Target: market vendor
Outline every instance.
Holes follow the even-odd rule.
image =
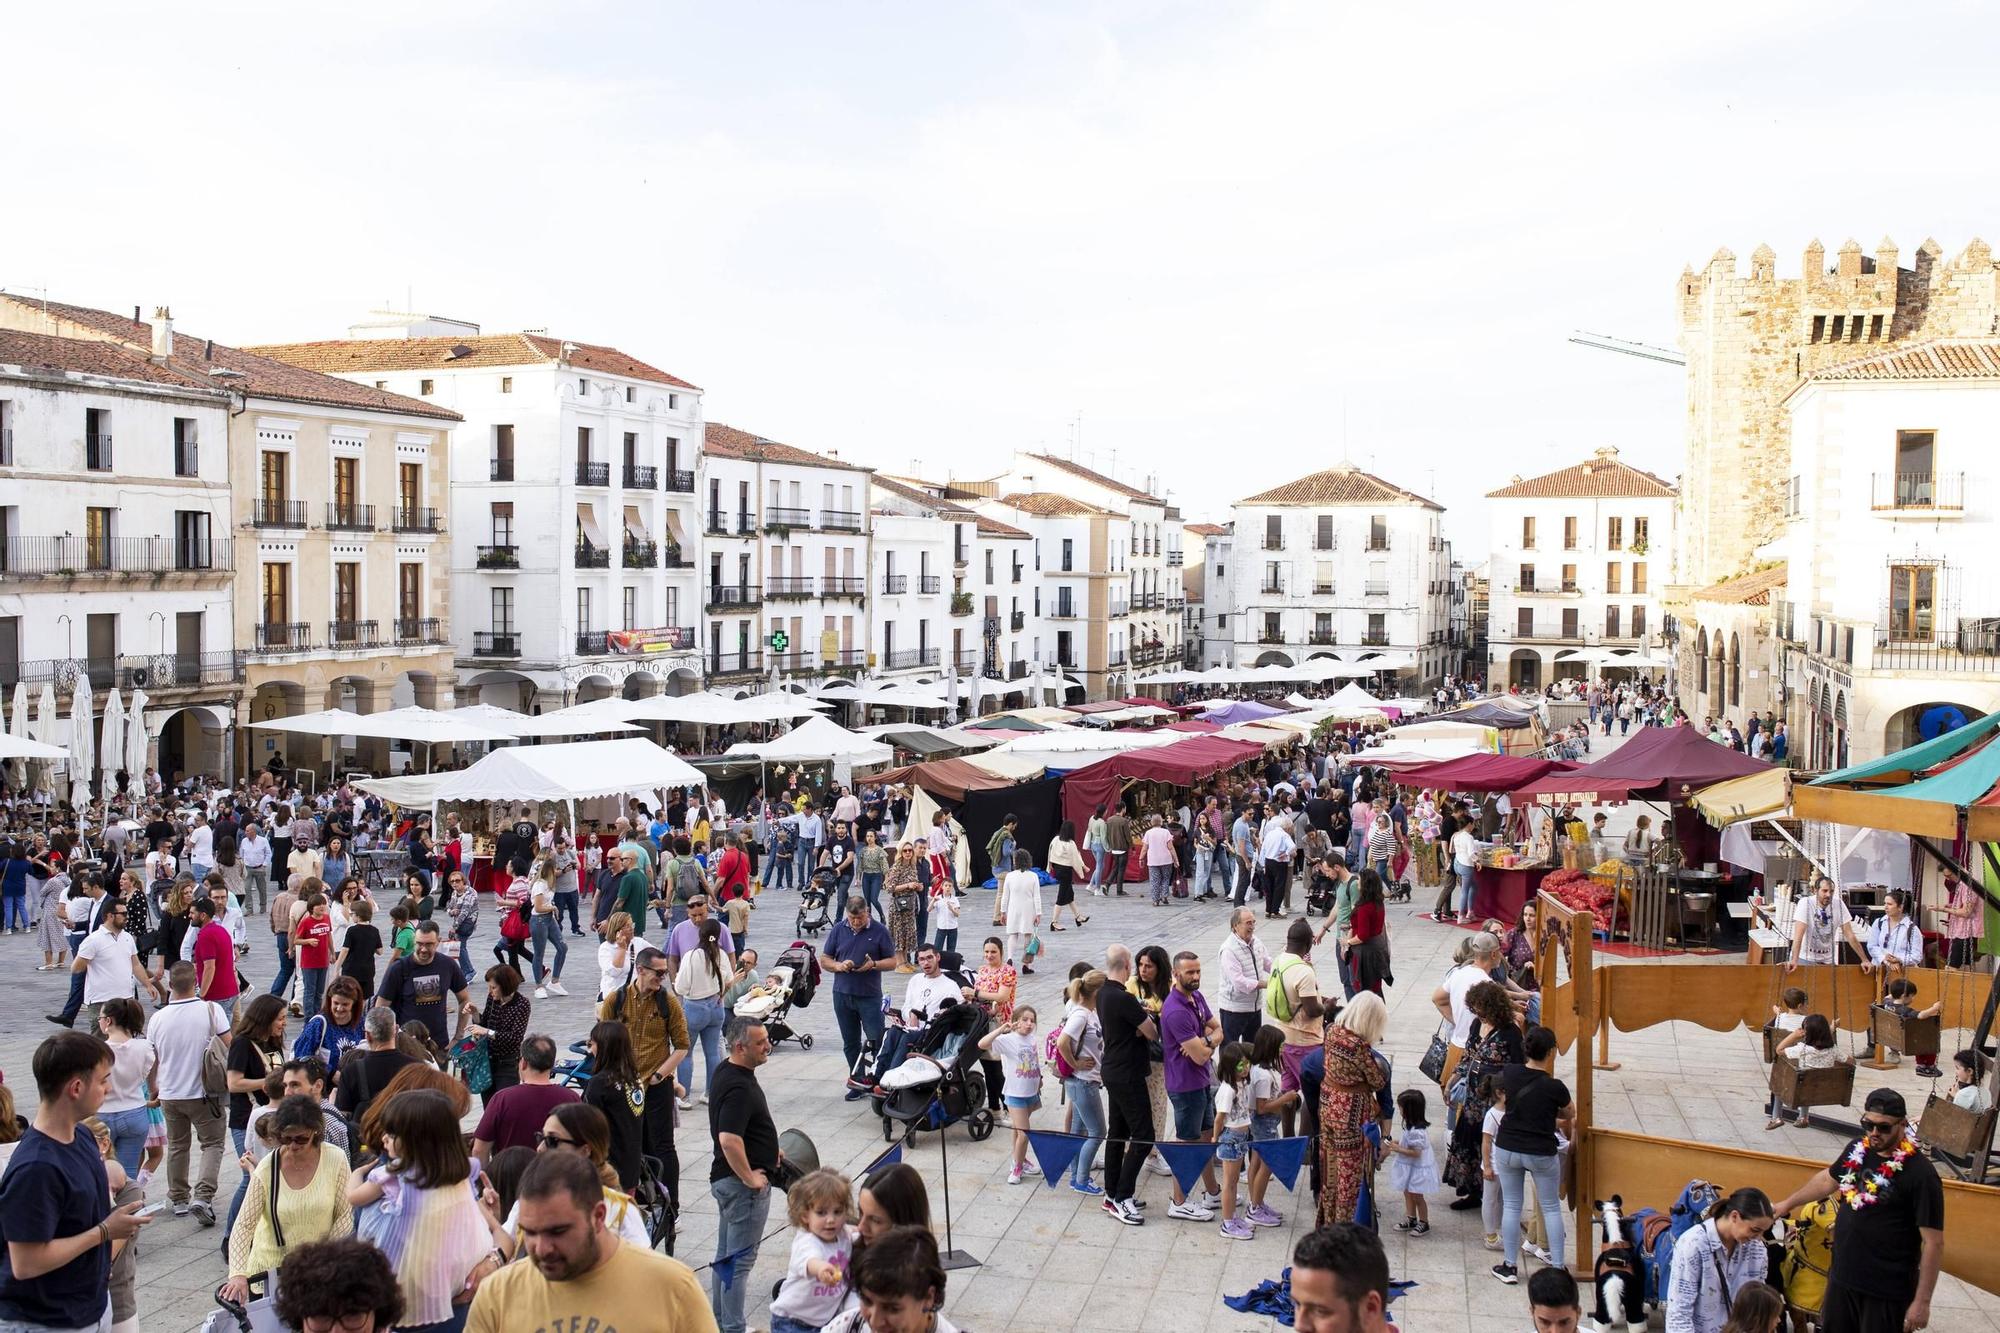
[[[1813,898],[1794,909],[1791,953],[1786,965],[1788,971],[1796,970],[1801,965],[1829,965],[1837,962],[1837,940],[1843,933],[1861,959],[1870,959],[1868,946],[1858,931],[1844,900],[1837,898],[1833,881],[1827,876],[1821,875],[1815,880]],[[1872,964],[1864,961],[1863,968],[1872,968]]]

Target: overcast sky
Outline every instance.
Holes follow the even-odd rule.
[[[1791,277],[1805,241],[1894,238],[1907,258],[1928,234],[1953,255],[1980,230],[1997,243],[1996,181],[1976,146],[1995,104],[1977,7],[1905,12],[1896,28],[1850,4],[1503,6],[1156,3],[436,4],[27,6],[9,16],[7,199],[0,211],[0,287],[115,308],[170,303],[182,328],[235,343],[331,337],[383,303],[618,346],[704,386],[709,418],[893,470],[981,476],[1011,447],[1067,450],[1135,481],[1153,473],[1191,519],[1343,456],[1443,502],[1461,553],[1486,547],[1485,491],[1609,445],[1669,478],[1680,470],[1682,383],[1678,368],[1567,345],[1576,327],[1671,346],[1680,268],[1768,241]]]

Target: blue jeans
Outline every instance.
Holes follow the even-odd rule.
[[[1375,870],[1380,881],[1386,890],[1393,882],[1390,875],[1390,862],[1386,860],[1377,860],[1369,863],[1371,869]]]
[[[115,1156],[130,1177],[138,1171],[149,1123],[147,1110],[143,1106],[131,1110],[115,1112],[100,1112],[100,1117],[111,1133]]]
[[[25,930],[29,928],[26,896],[23,892],[6,894],[0,907],[4,912],[4,916],[0,918],[0,928]]]
[[[241,1173],[222,1231],[220,1247],[223,1253],[227,1254],[229,1238],[246,1193],[251,1173],[246,1171]],[[244,1129],[231,1127],[229,1132],[236,1156],[239,1160],[245,1150],[246,1133]]]
[[[1467,865],[1455,865],[1460,888],[1460,901],[1459,914],[1464,917],[1469,917],[1472,913],[1476,888],[1474,878],[1474,867]]]
[[[572,933],[581,934],[578,912],[580,901],[580,892],[572,890],[567,892],[557,892],[554,897],[556,919],[558,924],[566,913]]]
[[[924,939],[928,926],[929,908],[928,910],[929,897],[928,892],[921,892],[916,895],[916,928],[915,937],[920,942]],[[957,937],[955,929],[952,934],[954,945]]]
[[[701,1086],[711,1088],[715,1070],[720,1058],[720,1036],[726,1014],[719,998],[682,1000],[682,1006],[690,1042],[699,1042],[702,1050],[702,1066],[705,1077]],[[683,1081],[690,1098],[698,1091],[691,1067]]]
[[[791,884],[794,851],[774,851],[767,857],[763,870],[762,880],[766,889],[788,888]]]
[[[284,932],[277,932],[274,937],[280,961],[279,970],[269,990],[269,994],[282,997],[286,994],[295,970],[295,961],[290,951],[288,934]]]
[[[958,950],[959,932],[958,927],[946,928],[940,927],[936,934],[935,945],[940,954]],[[922,927],[919,926],[919,940],[922,935]]]
[[[853,1070],[861,1054],[864,1031],[868,1040],[879,1044],[882,1036],[883,1022],[880,996],[849,993],[836,989],[833,994],[833,1006],[842,1041],[844,1057],[849,1071]]]
[[[536,913],[531,915],[530,922],[533,945],[532,959],[536,983],[539,987],[550,976],[558,981],[567,955],[567,945],[563,935],[558,913]],[[555,956],[552,973],[544,964],[543,957],[545,945],[553,941]]]
[[[1098,888],[1103,883],[1108,867],[1108,855],[1100,843],[1087,848],[1092,857],[1092,870],[1088,885],[1093,889]]]
[[[66,1025],[73,1024],[83,1004],[85,974],[74,970],[70,976],[68,993],[61,1013]],[[85,938],[83,933],[69,933],[67,937],[70,958],[74,960],[78,948]]]
[[[1073,1163],[1070,1175],[1071,1185],[1081,1185],[1088,1182],[1091,1169],[1104,1140],[1106,1128],[1102,1085],[1073,1076],[1063,1080],[1064,1092],[1075,1113],[1076,1125],[1074,1131],[1086,1137]]]
[[[1538,1201],[1547,1234],[1547,1248],[1552,1255],[1561,1256],[1564,1252],[1562,1205],[1559,1196],[1558,1155],[1535,1156],[1513,1152],[1496,1146],[1492,1153],[1495,1170],[1502,1192],[1502,1248],[1506,1263],[1518,1267],[1521,1235],[1521,1214],[1525,1193],[1524,1181],[1531,1173],[1536,1182]]]
[[[308,1018],[319,1012],[329,968],[300,968],[299,973],[301,980],[301,1012]]]
[[[878,921],[886,921],[886,917],[882,909],[879,898],[885,877],[883,873],[866,872],[860,875],[862,896],[871,910],[874,919]]]
[[[38,1323],[0,1319],[0,1333],[103,1333],[111,1328],[111,1305],[108,1295],[105,1300],[104,1311],[97,1322],[74,1329],[61,1329]]]
[[[725,1280],[722,1268],[711,1269],[711,1305],[720,1333],[745,1333],[744,1307],[757,1248],[767,1225],[773,1189],[754,1190],[733,1175],[711,1182],[711,1193],[717,1207],[718,1221],[716,1260],[735,1256],[734,1272]]]
[[[1195,868],[1192,888],[1199,894],[1207,895],[1213,868],[1213,852],[1211,848],[1197,847],[1195,854]]]
[[[817,850],[817,845],[802,839],[798,842],[794,855],[794,876],[798,885],[802,889],[811,882]]]

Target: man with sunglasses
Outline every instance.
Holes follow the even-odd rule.
[[[1909,1132],[1904,1100],[1896,1090],[1881,1087],[1868,1094],[1861,1122],[1864,1136],[1847,1144],[1830,1165],[1813,1176],[1774,1208],[1779,1215],[1838,1193],[1840,1204],[1833,1229],[1832,1255],[1821,1313],[1824,1333],[1915,1333],[1929,1324],[1931,1299],[1941,1263],[1945,1201],[1938,1174]]]

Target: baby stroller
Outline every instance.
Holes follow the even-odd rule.
[[[941,1129],[963,1119],[972,1141],[984,1141],[995,1129],[995,1115],[987,1104],[987,1091],[977,1043],[991,1028],[989,1016],[975,1003],[947,1004],[913,1042],[899,1064],[881,1074],[870,1097],[882,1120],[884,1141],[894,1141],[896,1125],[901,1124],[908,1139],[924,1128]]]
[[[813,1034],[800,1032],[788,1022],[791,1008],[809,1004],[816,991],[819,979],[819,964],[812,948],[802,942],[797,942],[781,953],[768,977],[778,983],[773,993],[740,999],[734,1008],[737,1016],[762,1022],[773,1046],[785,1040],[796,1040],[802,1050],[810,1050],[814,1042]]]
[[[801,887],[799,907],[796,920],[796,930],[799,935],[813,938],[830,925],[829,903],[831,899],[835,877],[831,870],[822,868],[816,872],[810,881]]]

